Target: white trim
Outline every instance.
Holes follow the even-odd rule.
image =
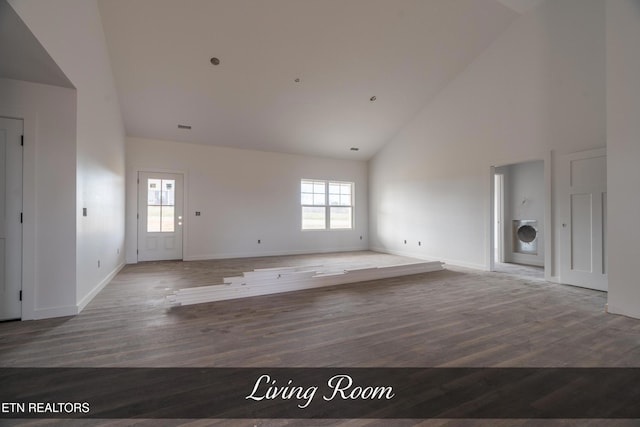
[[[486,242],[488,239],[488,251],[485,244],[485,256],[486,264],[483,269],[487,271],[494,271],[495,267],[495,252],[494,248],[495,244],[494,240],[495,232],[495,175],[496,166],[490,166],[489,173],[489,204],[488,202],[489,210],[489,219],[488,224],[485,223],[485,230]],[[505,242],[500,242],[501,249],[504,243]],[[503,179],[503,185],[504,183],[504,177]]]
[[[504,262],[505,258],[505,243],[504,216],[505,218],[504,209],[504,173],[495,173],[495,168],[493,168],[494,186],[493,192],[494,196],[493,201],[493,224],[494,229],[492,230],[493,246],[498,248],[497,252],[498,258],[495,258],[496,254],[495,250],[491,252],[493,255],[493,270],[496,262]],[[495,211],[496,205],[498,203],[498,212]],[[499,223],[498,230],[494,230],[497,224]],[[495,240],[498,235],[497,242]],[[495,220],[497,216],[498,221]]]
[[[605,312],[612,314],[621,315],[637,319],[640,319],[640,311],[638,311],[638,307],[628,307],[614,306],[609,302],[606,306]]]
[[[138,213],[138,185],[137,181],[139,172],[153,172],[179,174],[183,174],[183,208],[186,213],[188,209],[188,174],[185,170],[181,170],[160,168],[150,168],[127,164],[125,176],[125,228],[124,255],[126,264],[137,264],[138,232],[138,224],[136,216]],[[183,221],[183,258],[185,248],[188,247],[188,233],[189,221]],[[188,218],[185,213],[185,220]]]
[[[601,157],[605,157],[605,165],[607,152],[605,147],[564,154],[557,159],[558,164],[560,170],[559,177],[560,182],[557,189],[558,211],[558,220],[556,236],[558,242],[559,258],[558,256],[559,263],[556,267],[556,273],[559,277],[561,283],[578,287],[608,292],[608,272],[604,272],[604,285],[597,279],[594,284],[595,272],[579,280],[580,283],[571,283],[576,281],[572,272],[565,260],[572,255],[570,253],[571,226],[569,202],[571,171],[569,166],[572,161]],[[569,228],[562,227],[562,224],[569,224]],[[586,286],[583,282],[589,282]],[[605,173],[605,181],[607,177]],[[602,245],[604,247],[604,241]]]
[[[325,180],[301,178],[299,183],[301,184],[299,193],[300,199],[300,229],[302,232],[315,231],[347,231],[355,229],[355,205],[355,182],[335,180]],[[324,204],[302,204],[302,184],[304,181],[314,183],[322,183],[324,186]],[[324,228],[303,228],[303,217],[302,210],[307,207],[314,208],[323,208],[325,211],[325,224]],[[329,190],[330,184],[349,184],[351,188],[351,192],[350,195],[351,201],[349,205],[330,205],[329,200],[330,195]],[[330,226],[331,222],[331,208],[334,207],[338,208],[342,207],[351,209],[350,227],[346,228],[333,228]],[[312,193],[304,192],[306,194],[316,195],[315,191],[312,191]]]
[[[486,265],[481,269],[487,271],[493,271],[495,262],[493,249],[494,243],[494,177],[496,168],[515,164],[526,163],[534,161],[543,161],[544,185],[544,201],[545,205],[544,214],[544,266],[544,275],[546,281],[554,281],[552,275],[554,271],[554,267],[553,262],[554,258],[553,233],[553,208],[552,203],[553,197],[552,166],[552,161],[553,151],[547,151],[542,159],[538,158],[526,159],[503,164],[490,166],[489,171],[489,184],[488,188],[489,198],[489,221],[485,225],[485,233],[488,237],[488,244],[485,245],[485,253]]]
[[[369,249],[375,252],[391,254],[394,255],[410,257],[426,261],[439,261],[445,264],[460,267],[483,271],[488,271],[486,265],[477,263],[471,263],[463,261],[444,258],[435,256],[426,256],[407,251],[403,251],[387,249],[378,247],[373,247]]]
[[[438,262],[414,262],[414,263],[375,267],[361,267],[333,270],[327,269],[323,266],[307,267],[286,267],[254,270],[235,277],[224,278],[224,284],[212,285],[179,289],[166,298],[170,303],[178,305],[187,305],[287,292],[309,289],[370,281],[443,270],[442,263]]]
[[[557,267],[554,263],[555,248],[554,243],[554,236],[555,238],[554,227],[555,227],[553,217],[554,210],[553,201],[553,177],[552,173],[553,161],[553,151],[548,151],[543,159],[544,163],[543,170],[545,207],[544,212],[544,226],[543,230],[544,246],[544,276],[546,281],[554,281],[559,284],[559,278],[553,276],[554,272],[557,274]]]
[[[465,268],[482,271],[487,271],[485,264],[470,263],[463,261],[444,258],[440,258],[438,259],[446,265],[448,265]]]
[[[210,254],[186,256],[182,259],[185,261],[202,261],[220,259],[247,258],[253,257],[274,256],[299,255],[314,254],[340,252],[348,252],[367,251],[368,247],[364,246],[363,247],[331,248],[314,249],[279,251],[272,251],[223,253]]]
[[[89,292],[81,301],[77,303],[77,313],[80,313],[103,288],[112,281],[115,276],[124,268],[125,264],[124,262],[120,264],[108,275]]]
[[[60,307],[55,307],[44,309],[38,309],[34,310],[33,316],[30,320],[36,320],[52,318],[59,317],[74,316],[78,314],[78,306],[62,306]]]
[[[133,232],[135,241],[135,253],[129,254],[128,247],[128,242],[130,238],[127,226],[129,219],[125,207],[125,260],[126,264],[138,264],[138,258],[139,248],[138,235],[139,225],[138,221],[139,209],[139,173],[144,173],[177,174],[182,176],[182,186],[183,184],[182,197],[183,227],[182,230],[182,260],[186,260],[185,253],[188,247],[189,211],[189,199],[188,195],[189,181],[189,173],[185,170],[158,168],[151,168],[131,166],[126,169],[125,186],[125,206],[128,207],[129,203],[130,179],[134,193],[135,206],[133,210],[130,214],[134,221],[135,227]]]

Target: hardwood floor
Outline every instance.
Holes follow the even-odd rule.
[[[17,367],[395,367],[640,367],[640,321],[604,313],[607,294],[503,273],[491,273],[446,266],[444,271],[326,288],[172,308],[165,301],[165,296],[177,288],[219,283],[226,277],[256,268],[334,263],[390,265],[409,259],[370,252],[187,262],[150,262],[126,266],[79,316],[38,321],[0,323],[0,367]],[[520,425],[533,426],[554,424],[548,420],[441,420],[403,421],[345,420],[342,425],[504,426]],[[184,421],[185,425],[335,425],[331,420],[240,420],[232,421]],[[575,420],[553,425],[603,425],[604,421]],[[631,420],[607,421],[612,426],[638,425]],[[155,420],[148,425],[174,425],[180,422]],[[111,420],[107,425],[129,425],[126,421]],[[43,421],[32,421],[28,425],[48,424]]]
[[[514,276],[518,276],[527,277],[527,278],[544,280],[544,267],[533,266],[511,263],[496,263],[494,268],[496,272],[506,273]]]

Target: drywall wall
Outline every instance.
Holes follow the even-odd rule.
[[[10,0],[11,5],[65,74],[77,89],[77,116],[75,169],[76,175],[75,188],[65,190],[75,193],[74,216],[76,220],[75,240],[76,250],[76,303],[78,311],[83,308],[124,264],[124,130],[103,31],[96,0],[61,0],[54,2],[45,2],[29,0]],[[83,208],[87,208],[87,216],[83,216]]]
[[[76,305],[75,273],[76,253],[75,237],[76,222],[75,211],[76,111],[76,90],[14,80],[0,79],[0,116],[23,119],[25,141],[23,159],[23,309],[22,316],[23,320],[74,314],[77,312]]]
[[[517,19],[491,46],[445,88],[370,161],[370,234],[371,248],[483,269],[488,268],[490,254],[491,166],[551,158],[551,177],[557,177],[557,155],[605,146],[605,28],[604,5],[600,0],[556,0],[544,2],[541,6]],[[553,258],[547,274],[558,275],[559,243],[554,237],[558,227],[557,194],[554,184],[551,196],[553,219],[550,232]]]
[[[640,286],[637,263],[640,258],[640,228],[638,224],[640,208],[640,192],[637,187],[640,182],[640,85],[637,80],[640,75],[640,51],[637,44],[640,39],[640,0],[606,0],[607,41],[607,147],[608,255],[608,273],[609,283],[608,306],[609,312],[640,318]]]
[[[137,200],[137,171],[182,172],[185,177],[185,209],[183,258],[189,260],[368,249],[367,194],[367,162],[342,160],[248,150],[244,150],[138,138],[127,138],[127,263],[136,262],[137,230],[136,214]],[[355,183],[354,228],[349,230],[301,231],[300,182],[302,178],[348,181]],[[201,212],[201,216],[195,216],[196,211]]]
[[[544,162],[541,160],[509,165],[499,169],[505,173],[504,184],[504,215],[505,261],[531,265],[544,266],[544,224],[545,202],[544,179]],[[533,220],[537,221],[538,238],[537,236],[538,247],[537,254],[531,254],[519,253],[514,250],[514,231],[513,220]]]
[[[58,0],[54,2],[44,2],[37,0],[10,0],[11,5],[65,74],[77,89],[77,123],[75,167],[76,179],[74,216],[76,220],[75,240],[76,248],[76,303],[80,311],[124,264],[124,182],[125,168],[124,131],[99,12],[96,0]],[[87,208],[87,216],[83,216],[83,208]]]

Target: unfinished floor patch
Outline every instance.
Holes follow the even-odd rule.
[[[374,280],[438,271],[443,269],[443,263],[437,262],[422,262],[378,267],[372,266],[347,269],[342,268],[338,270],[323,266],[310,266],[257,269],[249,272],[244,272],[242,276],[224,278],[224,284],[179,289],[167,297],[168,301],[175,305],[188,305],[286,292]]]

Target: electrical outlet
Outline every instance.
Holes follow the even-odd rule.
[[[407,240],[404,240],[404,244],[407,244]]]
[[[259,244],[261,244],[261,239],[258,239],[257,242]]]
[[[97,262],[98,268],[102,267],[101,266],[101,263],[99,259]]]
[[[418,246],[421,246],[421,241],[418,241]]]
[[[364,239],[363,238],[363,236],[360,236],[360,240]]]

